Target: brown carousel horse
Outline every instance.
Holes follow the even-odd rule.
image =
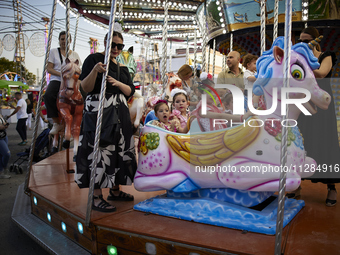
[[[78,147],[80,130],[84,105],[83,99],[79,89],[80,85],[79,76],[81,71],[78,60],[74,62],[70,61],[67,57],[64,64],[61,69],[61,74],[62,78],[57,101],[57,106],[64,123],[65,123],[65,138],[63,142],[63,147],[67,149],[70,147],[70,143],[71,135],[73,136],[74,144],[74,155],[76,155]],[[56,140],[57,142],[59,138],[55,135],[54,145]]]

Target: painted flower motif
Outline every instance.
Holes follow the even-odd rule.
[[[277,141],[281,142],[282,136],[282,126],[280,121],[278,120],[272,119],[272,121],[267,121],[266,120],[264,129],[271,135],[274,136]],[[291,146],[291,142],[294,142],[296,139],[296,133],[293,133],[291,127],[288,127],[287,140],[287,146]]]
[[[295,127],[292,127],[292,131],[296,138],[294,141],[294,144],[299,148],[303,150],[304,149],[303,140],[302,134],[301,134],[299,129],[296,125]]]
[[[145,134],[141,136],[140,139],[139,144],[140,142],[139,147],[139,151],[142,152],[145,156],[148,152],[148,148],[146,146],[146,142],[145,142],[147,138],[146,137],[147,134]]]
[[[290,146],[292,141],[293,143],[296,139],[296,137],[292,131],[292,128],[290,127],[288,127],[287,140],[287,146]],[[282,134],[281,132],[274,138],[278,141],[281,142],[282,138]]]
[[[158,133],[154,132],[150,133],[149,132],[146,136],[147,139],[145,140],[146,146],[148,149],[152,150],[156,149],[159,145],[160,138]]]

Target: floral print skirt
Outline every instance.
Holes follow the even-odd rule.
[[[99,152],[96,164],[95,183],[95,189],[104,188],[111,188],[117,185],[131,185],[136,171],[137,167],[134,143],[134,139],[132,133],[132,126],[129,111],[125,97],[121,94],[106,94],[104,102],[104,109],[113,105],[119,107],[120,132],[115,135],[120,137],[113,137],[112,143],[104,147],[99,147]],[[85,188],[89,187],[94,153],[94,145],[95,129],[90,131],[84,131],[83,126],[86,116],[86,112],[90,112],[93,113],[98,112],[99,102],[99,94],[93,94],[87,96],[84,107],[84,111],[83,120],[80,133],[78,150],[76,158],[76,163],[75,180],[80,188]],[[111,116],[102,116],[106,118]],[[96,124],[97,123],[93,123],[95,128]]]

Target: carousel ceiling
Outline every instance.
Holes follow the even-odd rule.
[[[123,0],[123,13],[122,18],[124,25],[124,32],[133,33],[155,39],[162,39],[162,28],[164,21],[164,1],[160,0]],[[194,30],[198,31],[197,27],[196,14],[198,8],[205,0],[184,1],[180,0],[175,1],[169,1],[168,18],[168,38],[172,38],[175,40],[187,40],[187,38],[192,39],[194,36]],[[76,8],[83,16],[102,23],[108,25],[110,16],[111,2],[110,0],[71,0],[70,2],[72,8]],[[119,18],[119,0],[116,1],[117,6],[116,11],[116,20]]]

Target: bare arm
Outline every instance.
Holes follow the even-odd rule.
[[[52,62],[48,62],[47,71],[49,73],[52,75],[60,76],[61,75],[60,72],[59,72],[54,69],[54,64]]]
[[[8,116],[8,118],[12,116],[18,112],[21,108],[20,106],[17,106],[13,112]]]
[[[247,77],[247,80],[251,82],[252,82],[256,81],[256,77],[254,76],[251,76]]]
[[[123,95],[130,96],[131,92],[131,90],[130,86],[127,85],[119,81],[118,81],[110,76],[107,76],[107,81],[113,85],[111,86],[116,86],[125,94]]]
[[[100,62],[98,62],[93,68],[86,78],[81,81],[81,85],[84,91],[87,93],[91,92],[94,89],[95,81],[97,77],[98,73],[102,73],[106,71],[106,65]]]
[[[324,78],[330,71],[332,67],[332,60],[331,56],[327,56],[322,62],[319,69],[313,71],[315,76],[315,78]]]

